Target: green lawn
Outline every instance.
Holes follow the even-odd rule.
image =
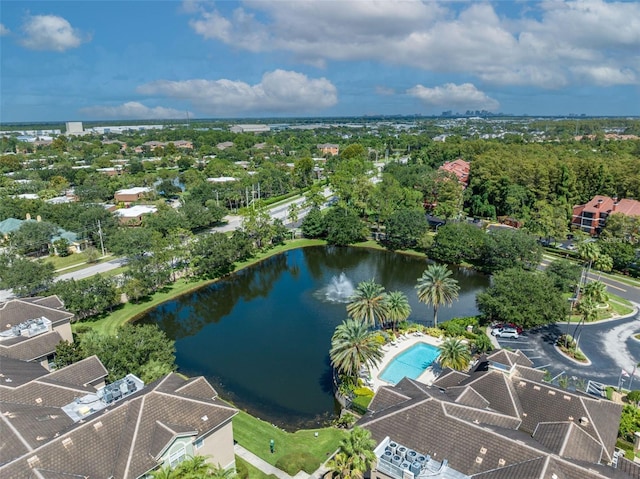
[[[270,464],[275,465],[279,458],[285,455],[299,453],[310,453],[317,461],[313,470],[305,472],[311,473],[329,458],[337,449],[342,438],[348,433],[344,430],[333,428],[302,430],[292,433],[284,431],[266,422],[251,416],[247,412],[240,411],[233,419],[234,438],[238,443]],[[269,442],[272,438],[275,442],[275,453],[271,454]],[[314,437],[317,431],[318,436]]]
[[[246,479],[276,479],[276,476],[270,474],[266,474],[251,464],[244,460],[238,456],[235,457],[236,465],[236,470],[241,479],[245,479],[241,471],[246,470],[247,472]]]

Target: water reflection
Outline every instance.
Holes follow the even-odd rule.
[[[329,303],[317,294],[344,272],[352,286],[372,278],[390,291],[399,290],[406,292],[413,311],[411,319],[425,323],[431,322],[432,310],[418,302],[414,286],[429,262],[422,259],[385,252],[352,248],[311,247],[283,253],[200,290],[160,306],[142,318],[142,322],[158,324],[176,343],[178,365],[185,374],[206,376],[223,397],[232,401],[239,407],[288,429],[313,426],[333,415],[336,407],[331,392],[331,371],[328,359],[328,351],[333,330],[346,316],[345,303]],[[442,321],[455,317],[476,314],[475,295],[487,286],[488,278],[472,271],[454,269],[454,276],[461,285],[460,300],[451,308],[441,308],[439,316]]]

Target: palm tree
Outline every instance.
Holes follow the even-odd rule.
[[[587,284],[584,289],[584,295],[589,298],[593,299],[595,302],[600,304],[605,303],[608,301],[607,287],[603,282],[599,281],[594,281]]]
[[[450,338],[444,341],[439,347],[440,353],[437,360],[442,367],[448,367],[455,370],[461,371],[466,369],[470,363],[471,357],[468,346],[459,339]]]
[[[587,268],[586,274],[588,278],[593,262],[598,260],[601,253],[599,246],[595,243],[591,241],[582,241],[578,246],[578,253],[581,259],[585,261]],[[585,283],[587,279],[585,276]]]
[[[363,474],[371,469],[377,460],[377,456],[374,452],[377,443],[371,438],[371,432],[360,427],[356,426],[350,431],[349,435],[343,438],[340,444],[341,451],[351,459],[354,469],[359,471]]]
[[[392,324],[395,330],[396,324],[407,319],[411,313],[411,307],[408,301],[406,294],[400,291],[394,291],[387,294],[387,307],[388,309],[387,318]]]
[[[377,365],[380,360],[383,356],[383,352],[380,345],[376,340],[376,333],[370,330],[364,322],[354,319],[347,319],[337,326],[331,340],[330,358],[332,366],[340,372],[357,380],[358,375],[362,366]]]
[[[354,468],[352,458],[348,456],[343,452],[338,452],[332,459],[327,462],[326,466],[332,478],[339,479],[363,479],[364,475],[360,470]]]
[[[585,295],[578,305],[577,309],[582,315],[582,316],[576,327],[574,331],[574,339],[576,343],[575,349],[578,350],[579,336],[578,331],[581,326],[586,322],[594,321],[597,317],[597,303],[592,297]]]
[[[600,280],[603,272],[610,272],[613,268],[613,261],[612,257],[606,254],[600,254],[598,258],[594,261],[594,268],[599,269],[598,278],[596,279]]]
[[[209,474],[205,477],[209,477],[215,479],[233,479],[236,477],[236,473],[234,469],[226,469],[219,465],[211,467]]]
[[[377,323],[383,324],[388,311],[387,300],[387,296],[384,291],[384,287],[378,284],[372,279],[359,283],[350,300],[351,301],[347,306],[347,311],[350,317],[362,321],[375,327]]]
[[[459,293],[459,286],[457,280],[451,277],[452,273],[445,265],[434,264],[427,267],[419,279],[416,286],[418,298],[421,302],[433,306],[434,314],[434,327],[437,327],[437,313],[440,305],[451,305],[456,298],[457,300]]]
[[[207,462],[207,457],[200,455],[190,456],[178,465],[175,470],[177,477],[181,479],[198,479],[202,477],[208,476],[213,467]]]
[[[167,465],[153,471],[151,475],[153,479],[178,479],[178,474],[171,466]]]

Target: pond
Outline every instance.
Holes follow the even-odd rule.
[[[224,398],[254,415],[289,430],[322,425],[338,411],[333,397],[331,368],[328,355],[330,340],[336,326],[346,318],[346,299],[351,289],[361,281],[373,279],[390,291],[401,290],[407,294],[413,311],[409,320],[429,325],[432,320],[432,309],[417,301],[415,285],[428,263],[424,259],[382,251],[357,248],[307,247],[282,253],[195,292],[163,304],[138,320],[143,323],[155,323],[176,341],[176,354],[179,370],[189,376],[204,375]],[[489,285],[488,277],[468,269],[452,268],[461,288],[459,300],[450,308],[444,307],[439,310],[439,321],[477,314],[475,295]]]

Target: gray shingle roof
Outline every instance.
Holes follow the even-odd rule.
[[[558,423],[540,423],[533,435],[535,439],[556,454],[565,458],[584,461],[592,463],[599,463],[602,458],[603,446],[595,439],[574,423],[569,421]]]
[[[14,326],[27,320],[39,318],[43,316],[50,320],[54,326],[58,323],[66,320],[70,320],[74,315],[70,312],[47,306],[49,304],[55,306],[59,303],[59,299],[37,298],[36,302],[32,302],[27,299],[14,299],[0,304],[0,331],[4,331],[9,327]]]
[[[3,341],[0,345],[0,356],[26,361],[31,361],[45,357],[55,352],[56,347],[62,338],[58,332],[54,330],[30,338],[22,337]]]

